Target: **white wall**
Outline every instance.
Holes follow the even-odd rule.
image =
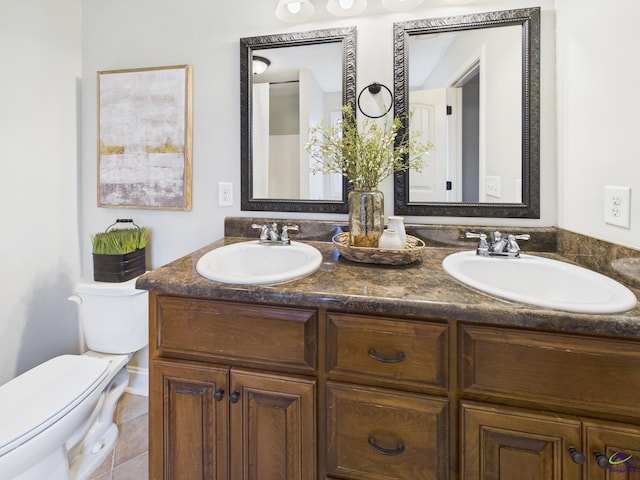
[[[617,0],[613,2],[605,0],[557,0],[557,99],[558,119],[557,152],[560,160],[558,174],[559,195],[558,226],[575,232],[640,249],[640,152],[639,131],[640,93],[636,87],[640,74],[640,64],[637,60],[637,52],[640,47],[637,20],[640,15],[640,3],[634,0]],[[627,186],[632,187],[631,202],[631,230],[608,225],[603,222],[604,185]]]
[[[2,168],[0,175],[0,260],[2,275],[0,282],[0,384],[40,362],[64,352],[78,352],[80,344],[75,307],[66,299],[79,275],[80,263],[78,240],[78,157],[79,127],[77,91],[81,74],[81,0],[2,0],[0,7],[0,60],[2,67],[0,78],[0,160]]]
[[[530,7],[526,0],[484,0],[473,7],[433,7],[429,1],[410,14],[371,15],[354,19],[334,19],[325,14],[320,21],[298,25],[283,24],[273,16],[276,1],[240,0],[225,2],[206,0],[3,0],[0,6],[0,55],[3,67],[0,88],[0,194],[3,223],[0,250],[3,274],[0,319],[0,383],[57,353],[78,351],[79,338],[75,310],[65,298],[80,275],[92,277],[89,235],[106,227],[117,217],[129,216],[151,229],[151,266],[155,268],[222,236],[225,215],[254,215],[239,209],[240,179],[239,37],[353,25],[358,25],[358,90],[374,81],[392,86],[392,23],[396,21],[496,9]],[[636,140],[640,95],[631,86],[638,77],[640,67],[631,55],[639,43],[634,24],[640,8],[631,0],[581,2],[577,0],[539,0],[542,10],[541,134],[542,178],[542,216],[541,220],[432,218],[409,219],[429,223],[454,223],[518,225],[554,225],[640,248],[640,148]],[[193,164],[193,211],[187,212],[96,208],[97,127],[96,120],[96,71],[103,70],[191,63],[194,69]],[[605,226],[602,221],[602,188],[606,184],[633,186],[632,231]],[[218,181],[233,181],[234,207],[216,207]],[[384,183],[388,216],[392,207],[391,182]],[[76,94],[76,78],[82,77],[80,106]],[[35,234],[44,232],[46,245]],[[318,213],[305,218],[328,218]],[[321,11],[324,1],[313,0]],[[288,217],[295,215],[282,213],[273,216]],[[558,162],[556,166],[556,130]]]
[[[357,67],[358,91],[375,80],[393,86],[393,21],[458,14],[475,11],[468,7],[433,7],[427,3],[410,13],[370,15],[353,19],[341,19],[320,13],[321,21],[292,25],[277,20],[274,15],[275,1],[237,0],[230,2],[213,2],[209,0],[136,0],[83,0],[83,68],[82,235],[88,239],[82,246],[83,274],[91,275],[89,235],[103,228],[117,217],[128,215],[152,230],[150,251],[152,267],[158,267],[222,236],[224,216],[233,215],[247,216],[264,214],[260,212],[240,212],[240,172],[239,37],[357,25]],[[160,66],[173,64],[192,64],[194,80],[193,151],[193,210],[189,212],[171,212],[96,208],[94,199],[96,195],[96,70]],[[543,96],[543,185],[542,220],[523,221],[530,225],[555,225],[554,83],[553,0],[543,0]],[[234,207],[217,207],[217,184],[220,180],[234,183]],[[475,10],[529,7],[530,3],[523,0],[489,0]],[[386,213],[393,214],[391,179],[381,185],[387,198]],[[460,218],[443,219],[430,217],[415,219],[429,223],[460,223]],[[508,219],[497,220],[491,219],[492,223],[524,223]],[[324,1],[315,0],[317,11],[324,11]],[[486,224],[488,219],[464,219],[477,224]],[[305,218],[329,218],[320,214],[304,214]],[[280,213],[277,217],[293,217],[297,215]]]

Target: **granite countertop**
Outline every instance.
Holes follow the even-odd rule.
[[[451,253],[470,248],[457,248],[425,247],[421,261],[405,266],[370,265],[352,262],[341,257],[331,243],[324,241],[306,241],[320,250],[323,255],[323,264],[316,272],[302,279],[276,285],[252,286],[223,284],[203,278],[194,270],[198,259],[213,248],[248,239],[239,237],[226,237],[142,276],[137,280],[137,287],[142,289],[209,299],[233,301],[266,303],[274,305],[317,307],[355,312],[388,315],[396,315],[419,319],[454,320],[466,322],[531,328],[554,331],[640,338],[640,307],[622,314],[596,315],[568,313],[501,300],[475,291],[463,285],[448,275],[441,266],[442,260]],[[553,258],[564,259],[555,253],[540,253]],[[632,288],[633,292],[640,298],[640,289]]]

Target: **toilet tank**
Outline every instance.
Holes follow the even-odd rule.
[[[83,329],[86,343],[89,349],[98,352],[114,354],[127,354],[136,352],[148,344],[148,291],[135,289],[136,278],[120,283],[97,282],[88,280],[79,282],[74,289],[74,293],[69,299],[77,304],[79,318]]]

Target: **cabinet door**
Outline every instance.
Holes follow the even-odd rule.
[[[316,457],[315,381],[306,378],[245,371],[232,369],[231,378],[230,417],[231,473],[230,478],[237,480],[316,480]]]
[[[519,409],[466,402],[461,402],[461,480],[577,480],[581,479],[581,465],[574,463],[568,449],[574,446],[579,452],[581,444],[581,424],[577,418]]]
[[[640,479],[640,426],[634,425],[627,425],[596,420],[583,420],[583,427],[586,447],[585,449],[587,472],[586,480],[625,479]]]
[[[228,399],[227,395],[228,369],[187,362],[154,360],[151,365],[150,420],[150,480],[228,480]]]

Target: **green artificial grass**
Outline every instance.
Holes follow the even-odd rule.
[[[113,229],[106,232],[96,234],[92,236],[93,254],[117,255],[123,255],[145,247],[147,242],[146,228],[138,229]]]

